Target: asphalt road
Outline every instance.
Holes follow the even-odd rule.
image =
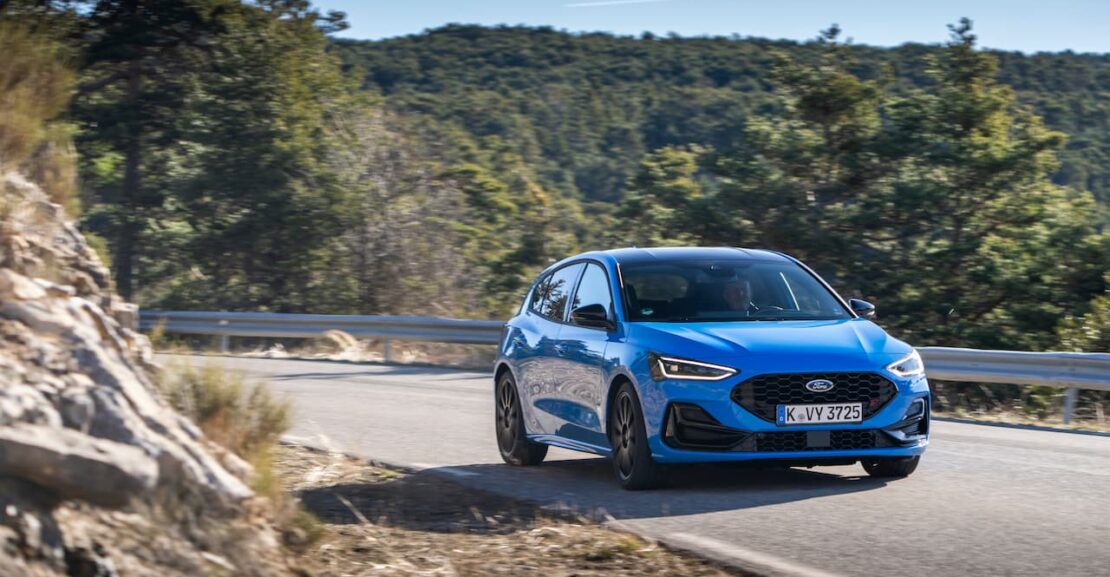
[[[606,460],[553,448],[543,466],[517,469],[501,464],[493,433],[491,375],[483,373],[415,367],[190,356],[191,362],[216,362],[269,381],[274,389],[294,400],[296,415],[291,437],[375,459],[451,475],[464,484],[587,513],[603,510],[637,532],[769,573],[877,576],[918,575],[1110,576],[1110,441],[1108,437],[942,422],[935,423],[932,443],[915,475],[891,483],[868,478],[859,466],[757,471],[743,467],[702,466],[679,469],[675,486],[661,491],[632,493],[617,488]]]

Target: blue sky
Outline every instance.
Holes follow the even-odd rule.
[[[945,26],[964,16],[972,18],[982,46],[1027,52],[1072,50],[1078,52],[1110,52],[1110,0],[636,0],[313,0],[318,7],[346,11],[351,27],[341,37],[374,39],[411,34],[450,23],[547,25],[572,31],[606,31],[626,35],[650,31],[659,35],[674,32],[684,35],[735,35],[806,40],[833,22],[838,23],[855,43],[889,46],[910,42],[942,42],[947,35]]]

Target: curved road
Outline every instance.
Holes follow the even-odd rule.
[[[267,381],[295,402],[294,436],[310,444],[327,446],[378,460],[448,474],[460,482],[496,492],[591,514],[604,510],[628,529],[766,574],[879,576],[911,574],[923,575],[1110,576],[1110,437],[942,422],[935,423],[933,441],[915,475],[892,483],[867,478],[859,466],[772,471],[738,467],[704,466],[679,469],[674,486],[663,491],[630,493],[616,487],[606,460],[553,448],[543,466],[529,469],[502,466],[493,435],[491,375],[434,368],[304,361],[190,356],[191,362],[215,362]]]

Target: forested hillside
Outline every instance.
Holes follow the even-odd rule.
[[[337,42],[344,62],[366,70],[364,87],[386,94],[391,107],[453,124],[476,138],[501,138],[541,175],[544,183],[585,199],[617,201],[643,153],[665,146],[695,143],[725,150],[740,144],[749,118],[779,111],[774,74],[776,53],[803,60],[816,56],[821,44],[751,39],[662,37],[618,37],[602,34],[573,35],[547,28],[448,26],[419,35],[374,42],[342,40]],[[1018,99],[1044,118],[1047,126],[1069,135],[1052,181],[1090,191],[1104,203],[1110,202],[1110,54],[1035,54],[990,52],[999,62],[997,80],[1015,90]],[[940,46],[908,45],[890,49],[856,46],[845,50],[854,61],[849,72],[898,94],[932,84],[926,57],[940,53]],[[938,43],[944,39],[944,30],[937,30]]]
[[[31,161],[51,179],[111,269],[119,293],[147,308],[373,314],[427,314],[474,318],[506,318],[540,269],[580,251],[638,244],[744,245],[782,250],[805,259],[845,294],[875,299],[883,325],[917,345],[960,345],[1022,349],[1104,349],[1110,233],[1106,232],[1110,163],[1110,55],[1025,55],[980,51],[967,21],[937,32],[938,45],[879,49],[846,45],[834,27],[807,43],[737,39],[621,38],[600,34],[572,35],[548,29],[451,26],[408,37],[369,43],[328,39],[345,24],[341,14],[322,13],[305,0],[246,2],[235,0],[11,0],[0,5],[0,20],[57,48],[37,55],[74,79],[69,105],[17,94],[2,102],[56,107],[48,143]],[[47,162],[65,156],[68,175]]]

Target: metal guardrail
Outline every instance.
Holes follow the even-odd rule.
[[[496,345],[504,322],[450,319],[435,317],[334,315],[187,311],[140,311],[140,330],[150,330],[162,322],[165,332],[221,336],[221,349],[227,350],[229,336],[285,338],[311,338],[323,336],[327,331],[340,330],[355,337],[383,339],[386,360],[390,360],[392,340]],[[917,350],[922,354],[929,377],[940,380],[1050,386],[1065,388],[1064,419],[1068,422],[1073,411],[1077,389],[1110,390],[1110,354],[1086,353],[998,351],[937,347],[922,347]]]
[[[1097,353],[1042,352],[1002,351],[938,347],[922,347],[917,349],[922,355],[929,377],[940,380],[1051,386],[1065,388],[1077,388],[1110,391],[1110,354]]]
[[[148,331],[161,323],[166,332],[173,333],[221,336],[221,351],[228,352],[228,337],[313,338],[320,337],[329,331],[338,330],[358,338],[372,338],[384,340],[383,351],[386,362],[392,359],[392,340],[496,345],[504,322],[454,319],[435,317],[332,315],[235,312],[166,311],[140,311],[140,330]]]

